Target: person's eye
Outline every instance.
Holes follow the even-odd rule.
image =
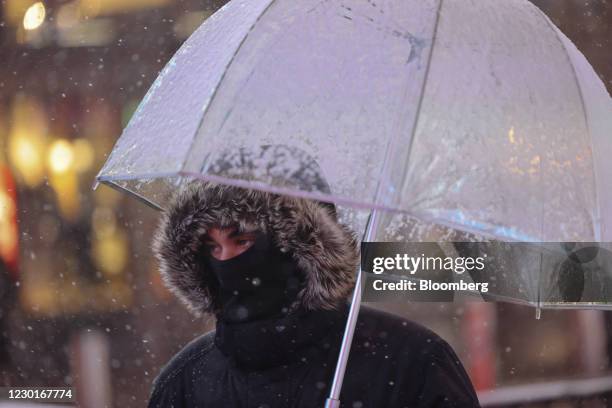
[[[204,243],[204,248],[207,253],[216,253],[220,251],[220,246],[215,244],[207,243],[205,245]]]
[[[251,239],[239,239],[237,242],[238,245],[243,246],[249,245],[254,241]]]

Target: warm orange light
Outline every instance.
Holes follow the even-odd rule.
[[[49,150],[48,162],[51,172],[58,174],[65,173],[73,167],[74,161],[74,149],[70,142],[62,139],[54,141]]]
[[[14,219],[16,210],[13,200],[5,191],[0,191],[0,255],[3,249],[12,250],[16,247],[17,241],[17,235],[14,227],[9,221]]]
[[[29,166],[34,166],[40,158],[40,149],[36,145],[34,141],[25,135],[20,135],[15,138],[13,146],[12,152],[17,162],[20,162],[24,167]]]
[[[57,173],[51,174],[49,178],[50,184],[54,190],[58,201],[60,212],[66,219],[74,221],[78,216],[80,208],[80,197],[78,187],[78,179],[76,174],[72,168],[62,173]]]
[[[16,276],[18,272],[18,257],[19,251],[18,244],[17,205],[14,181],[8,168],[0,162],[0,258],[5,264],[9,266],[9,270]]]
[[[74,168],[74,150],[72,144],[66,140],[62,139],[58,139],[51,144],[48,153],[48,163],[50,174],[49,181],[55,192],[62,215],[67,219],[72,220],[76,219],[80,208],[80,204],[77,175]]]
[[[46,12],[44,4],[41,2],[37,2],[30,6],[26,11],[23,18],[23,25],[24,29],[29,30],[34,30],[41,26],[45,20]]]
[[[14,100],[12,107],[11,129],[9,135],[8,151],[11,164],[24,183],[30,187],[37,187],[44,179],[45,168],[44,153],[46,145],[45,140],[47,129],[46,115],[42,106],[33,98],[17,95]]]
[[[44,147],[40,138],[34,134],[29,134],[16,129],[11,138],[9,145],[9,153],[11,161],[28,186],[34,187],[40,183],[44,177],[43,152]]]

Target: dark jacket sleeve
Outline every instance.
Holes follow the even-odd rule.
[[[419,397],[419,408],[480,408],[477,396],[469,377],[459,359],[448,343],[440,338],[431,342],[431,347],[422,355],[423,379],[422,388]]]
[[[148,406],[148,408],[181,408],[186,407],[184,399],[185,394],[179,377],[168,378],[167,376],[159,376],[154,382]]]
[[[191,392],[186,385],[192,376],[189,374],[193,368],[193,364],[196,364],[206,357],[213,347],[214,332],[209,332],[193,340],[187,345],[168,362],[154,381],[150,398],[148,408],[186,408],[190,406]]]

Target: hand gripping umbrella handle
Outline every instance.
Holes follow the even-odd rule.
[[[340,408],[340,395],[354,333],[359,311],[362,296],[361,287],[362,270],[360,265],[356,278],[356,281],[342,341],[332,384],[329,396],[326,400],[324,408]],[[374,209],[369,219],[364,238],[364,242],[370,242],[374,237],[378,216],[378,210]]]

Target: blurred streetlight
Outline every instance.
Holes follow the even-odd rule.
[[[30,187],[35,187],[43,181],[44,175],[44,161],[45,139],[47,131],[47,126],[46,115],[41,105],[33,98],[29,97],[17,96],[13,102],[12,111],[12,124],[9,136],[9,156],[11,163],[26,185]]]
[[[52,144],[49,150],[49,156],[48,163],[50,168],[53,173],[60,174],[67,172],[72,166],[74,159],[74,154],[72,146],[67,140],[59,139]]]
[[[29,30],[34,30],[41,26],[45,20],[46,12],[44,4],[41,2],[36,2],[27,9],[24,15],[23,20],[23,25],[24,29]]]
[[[75,220],[78,214],[80,208],[79,201],[78,181],[74,164],[74,149],[72,144],[68,141],[64,139],[58,139],[52,143],[48,151],[48,158],[47,162],[50,174],[49,175],[50,183],[56,194],[60,210],[64,217],[71,220]]]

